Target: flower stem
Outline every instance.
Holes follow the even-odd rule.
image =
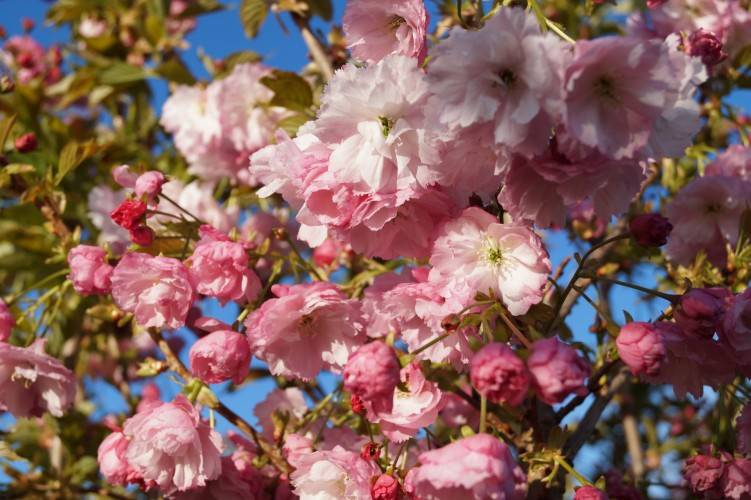
[[[486,430],[487,420],[487,397],[484,395],[482,395],[480,405],[480,420],[478,432],[483,434]]]
[[[567,461],[564,457],[560,456],[556,456],[554,460],[558,464],[566,470],[570,474],[576,478],[582,485],[589,486],[593,486],[593,483],[586,478],[573,468]]]

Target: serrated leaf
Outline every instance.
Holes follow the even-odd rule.
[[[273,91],[275,96],[270,100],[270,105],[283,107],[295,111],[305,112],[313,105],[313,95],[312,90],[308,82],[296,73],[276,70],[272,74],[261,79],[261,83]]]
[[[155,70],[156,73],[169,81],[181,84],[192,85],[196,83],[196,80],[182,60],[177,56],[173,56],[168,59],[158,66]]]
[[[116,85],[132,83],[143,80],[150,76],[149,70],[123,62],[116,62],[103,70],[99,76],[99,82],[104,85]]]
[[[240,13],[240,18],[246,35],[253,38],[257,35],[269,11],[269,6],[266,0],[242,0],[239,13]]]
[[[309,117],[301,113],[295,113],[294,115],[288,116],[284,118],[278,122],[278,126],[287,133],[290,137],[294,137],[297,133],[298,129],[303,125],[309,121]]]
[[[54,178],[54,185],[58,185],[68,173],[77,167],[87,159],[97,152],[98,148],[93,142],[79,143],[74,141],[66,144],[60,154],[57,171]]]

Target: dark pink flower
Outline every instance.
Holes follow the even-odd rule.
[[[584,487],[577,488],[575,492],[574,500],[609,500],[608,494],[603,491],[595,487],[591,486],[582,486]]]
[[[351,393],[358,396],[376,413],[391,411],[393,406],[394,391],[400,380],[400,365],[393,348],[380,341],[375,341],[359,347],[349,358],[343,370],[343,376],[344,388]]]
[[[7,342],[11,335],[13,327],[15,326],[15,319],[9,308],[5,302],[0,298],[0,342]]]
[[[37,140],[35,135],[33,132],[29,132],[22,135],[15,139],[14,143],[16,150],[20,153],[26,153],[31,152],[37,149]]]
[[[577,353],[575,349],[555,338],[536,341],[532,347],[532,351],[527,361],[527,366],[531,375],[532,384],[539,397],[547,404],[556,404],[561,402],[572,393],[581,394],[586,394],[585,382],[590,372],[589,363]]]
[[[191,370],[196,377],[208,384],[220,383],[231,379],[236,384],[242,383],[248,374],[251,357],[250,349],[245,336],[237,332],[228,330],[219,330],[211,333],[201,338],[191,347],[189,355]]]
[[[725,310],[732,296],[731,292],[726,289],[716,287],[714,288],[695,288],[682,295],[673,315],[677,324],[686,332],[699,337],[710,338],[720,329]]]
[[[399,493],[399,483],[393,475],[389,474],[380,474],[371,487],[371,496],[372,500],[397,500]]]
[[[715,490],[724,471],[724,464],[721,459],[708,455],[696,455],[687,459],[685,465],[683,473],[685,478],[693,492],[700,495]]]
[[[147,211],[147,205],[143,201],[134,199],[126,199],[110,213],[110,216],[115,223],[126,229],[131,230],[140,225],[143,221]]]
[[[617,348],[621,359],[635,375],[656,375],[660,370],[661,365],[667,355],[662,335],[651,323],[633,322],[622,327],[616,341]]]
[[[480,394],[486,396],[489,401],[517,406],[525,399],[530,382],[530,375],[523,361],[506,344],[495,342],[485,346],[473,356],[471,361],[470,376],[472,384]]]
[[[657,247],[665,245],[673,227],[667,219],[658,214],[651,213],[649,214],[642,214],[635,217],[630,221],[629,228],[632,236],[639,245],[647,247]]]
[[[692,56],[701,58],[702,62],[708,67],[712,67],[724,61],[728,56],[720,39],[712,32],[700,28],[687,37],[684,41],[687,53]]]

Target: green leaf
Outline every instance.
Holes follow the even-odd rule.
[[[322,18],[326,21],[331,21],[333,17],[333,6],[331,0],[308,0],[311,15],[317,15]]]
[[[169,81],[181,84],[192,85],[196,83],[196,80],[182,60],[177,55],[171,57],[158,66],[155,70],[156,73]]]
[[[270,102],[271,105],[283,107],[291,110],[303,112],[307,111],[313,105],[313,93],[307,81],[295,73],[276,70],[271,75],[261,79],[261,83],[270,89],[274,92],[274,96]]]
[[[247,36],[254,38],[258,33],[262,24],[267,16],[269,10],[269,6],[266,0],[242,0],[240,8],[240,16],[244,30]]]
[[[97,152],[98,148],[94,142],[90,141],[85,143],[70,142],[66,144],[60,154],[58,165],[58,169],[54,179],[54,185],[58,185],[68,173],[77,167],[87,159]]]
[[[297,133],[298,129],[304,124],[308,122],[310,119],[307,115],[300,113],[296,113],[282,119],[278,122],[278,126],[287,133],[290,137],[294,137]]]
[[[105,69],[100,73],[99,82],[104,85],[115,85],[132,83],[146,79],[150,74],[147,69],[121,62],[116,62]]]

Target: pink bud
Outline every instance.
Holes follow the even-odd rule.
[[[328,267],[337,261],[343,250],[343,246],[336,240],[328,237],[322,244],[314,249],[313,254],[313,259],[315,264],[320,267]]]
[[[247,376],[251,359],[250,347],[245,336],[237,332],[226,330],[213,332],[197,341],[190,350],[189,356],[191,370],[194,375],[204,382],[210,384],[233,380],[235,384],[241,384]]]
[[[530,375],[523,361],[505,344],[496,342],[486,345],[472,357],[470,365],[470,375],[471,383],[480,394],[486,396],[489,401],[496,403],[502,403],[517,406],[522,402],[526,395],[530,382]]]
[[[603,491],[595,487],[591,486],[582,486],[584,487],[577,488],[575,492],[574,500],[608,500],[608,495]]]
[[[702,62],[708,67],[712,67],[720,63],[726,59],[728,55],[724,50],[722,42],[718,39],[716,35],[710,31],[700,28],[695,31],[684,41],[687,53],[692,56],[701,58]]]
[[[29,132],[20,136],[15,139],[14,144],[16,150],[20,153],[27,153],[36,150],[38,145],[36,137],[33,132]]]
[[[135,185],[138,175],[132,172],[129,165],[121,165],[112,169],[111,174],[116,183],[123,187],[132,189]]]
[[[674,313],[675,322],[686,332],[699,337],[711,338],[720,326],[728,303],[732,297],[731,293],[723,288],[696,288],[690,290],[681,297]]]
[[[632,235],[634,239],[639,245],[647,247],[657,247],[665,245],[673,227],[667,219],[658,214],[652,213],[648,214],[642,214],[635,217],[631,220],[629,227]]]
[[[380,456],[380,445],[374,442],[369,442],[362,446],[360,453],[361,458],[368,461],[372,460],[377,461]]]
[[[635,375],[657,375],[666,356],[666,350],[662,336],[658,330],[651,323],[633,322],[622,327],[616,341],[617,346],[620,357]]]
[[[561,402],[572,393],[581,394],[586,394],[585,382],[590,372],[589,363],[578,354],[576,350],[555,338],[536,341],[533,345],[532,352],[527,361],[527,366],[532,377],[533,386],[539,397],[547,404],[556,404]]]
[[[382,474],[376,479],[371,488],[371,496],[372,500],[395,500],[398,498],[399,490],[399,483],[391,474]]]
[[[148,247],[153,243],[154,235],[153,230],[144,224],[130,229],[129,234],[132,242],[139,245],[143,247]]]
[[[162,186],[166,180],[163,174],[157,171],[149,171],[139,176],[135,183],[135,192],[138,197],[145,197],[149,200],[151,200],[160,194]]]
[[[115,223],[124,228],[130,230],[140,225],[147,212],[147,207],[145,203],[139,200],[130,199],[126,199],[110,213],[110,217]]]
[[[667,2],[667,0],[647,0],[647,7],[651,9],[656,8]]]
[[[343,372],[344,388],[352,394],[362,399],[364,404],[370,407],[377,413],[392,411],[394,391],[400,380],[400,365],[393,348],[382,342],[376,341],[360,346],[348,359]]]

